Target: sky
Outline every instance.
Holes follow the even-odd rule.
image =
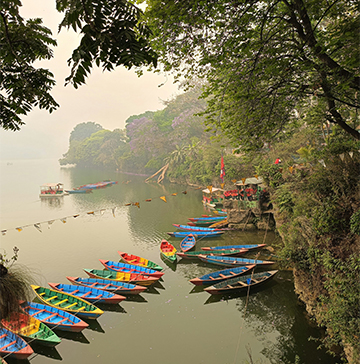
[[[156,111],[164,108],[163,102],[181,93],[170,76],[155,74],[144,70],[144,76],[138,77],[134,71],[119,67],[111,72],[104,72],[95,66],[85,84],[74,90],[72,85],[64,86],[64,80],[70,74],[70,69],[67,65],[67,60],[80,41],[80,36],[70,30],[62,29],[59,35],[57,30],[63,16],[55,10],[55,0],[22,0],[23,5],[20,12],[24,18],[41,17],[44,25],[53,31],[53,37],[57,39],[58,46],[54,48],[54,56],[51,60],[38,62],[37,66],[48,69],[54,74],[56,84],[51,93],[60,106],[57,110],[50,114],[45,110],[34,109],[22,119],[26,124],[17,132],[0,130],[0,160],[59,158],[68,150],[70,133],[77,124],[90,121],[100,124],[104,129],[113,130],[117,128],[124,129],[126,118],[148,111]]]

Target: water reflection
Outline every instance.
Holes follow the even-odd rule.
[[[62,360],[62,358],[61,356],[55,347],[47,347],[43,345],[32,342],[30,344],[35,353],[43,356],[57,360]],[[34,357],[30,358],[33,359],[33,358]]]
[[[46,207],[52,209],[58,209],[62,208],[64,204],[64,200],[65,196],[61,197],[56,197],[40,198],[41,204],[42,207]]]
[[[152,286],[148,287],[146,291],[145,292],[145,293],[154,294],[160,294],[160,292],[153,286],[155,285],[150,285]]]
[[[112,304],[100,303],[96,303],[96,306],[102,310],[105,311],[114,312],[123,313],[127,313],[125,309],[121,306],[118,304]]]
[[[129,295],[127,296],[125,301],[123,302],[132,302],[143,303],[147,303],[148,301],[142,296],[138,294],[139,295]]]
[[[89,341],[82,332],[70,332],[59,330],[55,330],[57,335],[62,339],[65,339],[69,340],[86,344],[87,344],[91,343]]]
[[[100,323],[96,320],[91,319],[87,319],[83,318],[83,320],[89,324],[88,329],[90,329],[90,330],[102,333],[105,333],[104,329],[101,327]]]
[[[160,254],[160,256],[161,260],[165,263],[167,267],[171,269],[171,270],[175,272],[176,270],[177,265],[176,263],[178,262],[171,262],[164,258],[162,254]]]

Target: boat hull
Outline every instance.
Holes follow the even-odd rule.
[[[129,264],[138,265],[145,268],[148,268],[160,271],[164,269],[163,268],[157,264],[147,259],[134,255],[125,253],[125,252],[118,251],[118,253],[121,257],[121,258],[124,262]]]
[[[177,260],[177,256],[176,254],[177,252],[174,246],[167,241],[163,239],[161,242],[160,246],[160,250],[162,257],[171,263],[175,263]]]
[[[194,247],[196,243],[196,239],[194,235],[193,234],[189,234],[181,241],[180,246],[181,250],[184,252],[186,252],[190,250]]]
[[[246,245],[234,245],[224,246],[206,247],[201,247],[202,250],[207,251],[217,251],[221,250],[238,249],[245,249],[249,250],[260,249],[266,246],[266,244],[248,244]]]
[[[89,302],[94,303],[117,304],[121,302],[126,299],[126,297],[116,294],[92,288],[86,287],[80,287],[77,285],[73,285],[57,283],[48,283],[51,288],[55,290],[69,294],[75,295],[77,297],[84,299]]]
[[[19,336],[3,327],[0,327],[0,356],[9,356],[16,359],[23,360],[27,359],[31,355],[35,352],[33,350],[27,342]]]
[[[247,266],[242,266],[225,269],[207,274],[200,277],[197,277],[190,280],[189,281],[193,284],[197,286],[208,285],[212,285],[228,279],[230,279],[250,272],[255,266],[256,265],[249,265]]]
[[[61,309],[76,315],[90,319],[96,319],[102,315],[103,311],[98,308],[85,300],[72,295],[39,286],[31,285],[32,288],[41,302],[50,306]]]
[[[71,277],[67,276],[66,278],[72,283],[75,284],[88,287],[105,290],[111,292],[116,293],[120,293],[126,295],[140,294],[140,293],[144,292],[147,288],[143,286],[122,282],[108,280],[93,278],[89,278]]]
[[[199,255],[199,259],[207,263],[209,263],[222,266],[235,266],[250,265],[254,264],[259,265],[270,265],[275,263],[271,261],[266,261],[250,259],[233,257],[210,255]]]
[[[106,269],[113,271],[125,273],[144,274],[151,276],[161,278],[164,274],[165,273],[152,269],[143,267],[136,265],[126,263],[110,261],[108,260],[101,260],[100,258],[100,261]]]
[[[206,232],[195,231],[191,233],[196,237],[194,238],[205,238],[220,237],[224,232],[225,231]],[[190,233],[185,231],[180,231],[178,232],[167,232],[167,234],[173,237],[178,238],[184,238]]]
[[[122,273],[111,271],[92,269],[83,269],[91,278],[96,278],[123,282],[136,284],[144,286],[148,286],[158,281],[158,277],[149,276],[142,274],[138,274]]]
[[[256,286],[256,287],[263,284],[270,279],[273,278],[278,271],[274,270],[272,271],[264,272],[252,274],[226,280],[209,287],[203,289],[210,294],[226,294],[250,289]]]
[[[52,329],[71,332],[80,332],[89,326],[86,322],[68,312],[52,307],[48,305],[31,302],[23,302],[21,305],[22,309],[26,312],[31,316],[37,318]]]

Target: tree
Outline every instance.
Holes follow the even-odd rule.
[[[171,71],[190,80],[195,76],[205,78],[208,83],[203,94],[210,101],[207,109],[208,123],[225,131],[234,143],[246,149],[256,149],[275,138],[279,138],[297,128],[294,112],[295,107],[324,100],[326,107],[324,118],[358,140],[360,135],[354,126],[354,118],[348,119],[349,110],[359,110],[358,93],[360,89],[358,39],[360,24],[357,3],[350,0],[329,2],[322,0],[311,2],[300,0],[232,1],[228,0],[192,1],[178,1],[148,0],[148,6],[145,13],[154,35],[152,43],[167,71]]]
[[[76,140],[77,141],[82,141],[89,137],[94,133],[98,131],[103,130],[103,127],[99,124],[92,122],[85,122],[76,125],[70,135],[69,139],[70,143]]]
[[[150,47],[148,41],[151,32],[141,19],[143,12],[129,1],[125,0],[56,0],[56,9],[64,14],[64,18],[59,26],[59,30],[65,27],[70,28],[81,34],[81,40],[79,45],[73,52],[68,62],[71,69],[70,75],[66,79],[66,84],[70,83],[76,88],[85,83],[86,78],[94,65],[102,67],[104,71],[110,71],[119,66],[124,66],[128,69],[145,65],[157,66],[157,55]],[[51,31],[42,25],[42,20],[38,18],[25,21],[19,14],[21,0],[0,0],[0,126],[6,130],[19,130],[24,123],[21,119],[21,115],[26,115],[33,107],[38,106],[51,112],[59,106],[50,94],[51,89],[56,84],[52,74],[49,70],[34,67],[34,63],[39,60],[52,58],[53,54],[49,46],[56,46],[56,41],[51,38]]]

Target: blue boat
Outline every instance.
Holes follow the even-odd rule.
[[[241,249],[245,249],[250,250],[263,248],[267,244],[249,244],[247,245],[235,245],[221,246],[205,247],[201,247],[202,250],[206,251],[225,250],[236,249],[234,250]]]
[[[193,226],[189,225],[173,224],[173,226],[174,226],[181,230],[195,232],[199,232],[197,231],[204,232],[208,232],[219,231],[219,229],[211,228],[207,227]]]
[[[218,265],[227,266],[233,266],[254,265],[252,264],[259,265],[270,265],[275,263],[272,261],[266,261],[250,259],[233,257],[226,256],[206,255],[199,255],[198,258],[207,263],[210,263]]]
[[[182,241],[181,240],[180,247],[183,252],[187,252],[188,251],[194,247],[196,243],[196,239],[194,235],[192,234],[188,234]]]
[[[89,302],[94,303],[99,303],[116,304],[126,299],[126,297],[106,291],[93,288],[76,285],[72,285],[59,283],[48,283],[51,288],[55,290],[69,294],[83,299]]]
[[[239,249],[237,250],[233,249],[231,250],[221,250],[204,253],[204,251],[196,251],[178,252],[176,253],[179,257],[184,258],[192,259],[195,258],[199,258],[199,255],[203,255],[205,254],[213,256],[213,255],[222,256],[237,256],[245,253],[249,251],[246,249]]]
[[[217,271],[198,277],[191,279],[190,282],[197,286],[200,285],[205,285],[218,283],[227,279],[234,278],[241,275],[245,273],[249,273],[255,266],[255,264],[253,265],[242,266],[230,268]]]
[[[18,359],[22,360],[27,358],[35,352],[33,350],[27,342],[19,336],[3,327],[0,327],[0,356],[9,356]]]
[[[111,280],[107,280],[94,278],[90,278],[70,277],[68,276],[66,277],[71,283],[79,285],[109,291],[114,293],[129,294],[138,294],[146,290],[146,287],[138,285]]]
[[[213,237],[217,237],[221,236],[224,232],[224,231],[195,231],[191,233],[197,238],[201,238],[205,237],[208,238]],[[183,231],[179,231],[181,232],[167,232],[167,234],[173,237],[180,238],[185,238],[188,234],[189,236],[189,232]]]
[[[208,216],[208,217],[190,218],[188,219],[193,222],[198,222],[202,221],[205,222],[209,221],[214,222],[224,220],[225,216]]]
[[[126,263],[110,261],[108,260],[101,260],[100,258],[100,262],[103,264],[105,268],[109,270],[118,272],[127,273],[144,274],[156,277],[161,277],[165,274],[164,273],[156,270],[136,265]]]
[[[90,189],[84,189],[78,190],[74,189],[72,190],[65,190],[65,192],[67,192],[69,194],[83,194],[90,193],[93,191]]]
[[[88,327],[88,323],[85,322],[76,316],[70,313],[60,309],[43,304],[32,302],[26,302],[21,303],[21,308],[31,316],[36,318],[48,326],[52,329],[57,329],[62,331],[79,332]]]

